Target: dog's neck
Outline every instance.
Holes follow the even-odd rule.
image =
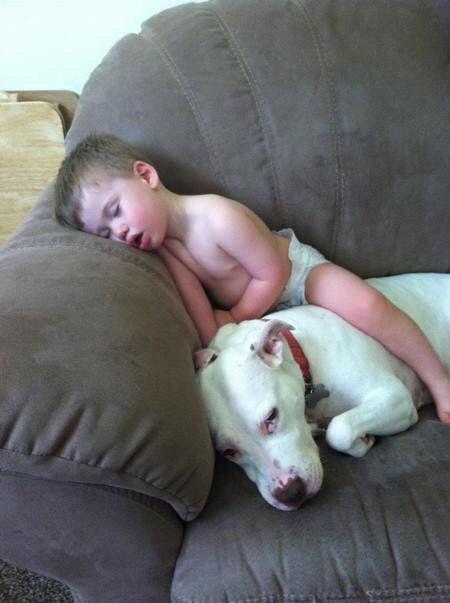
[[[307,408],[313,408],[321,399],[330,396],[329,392],[322,383],[314,385],[311,374],[309,362],[301,346],[290,330],[281,331],[288,344],[293,357],[300,369],[305,383],[305,404]]]

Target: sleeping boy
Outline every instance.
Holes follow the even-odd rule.
[[[427,386],[436,404],[438,416],[444,423],[450,423],[450,376],[419,327],[381,294],[353,273],[328,261],[315,249],[298,241],[291,229],[272,233],[258,216],[243,204],[214,194],[198,195],[181,195],[173,193],[163,185],[155,168],[144,160],[138,150],[114,136],[105,134],[92,134],[80,142],[63,161],[56,180],[56,216],[60,222],[92,234],[158,254],[172,276],[186,309],[193,321],[203,346],[207,346],[222,325],[257,318],[274,309],[309,303],[319,305],[336,313],[353,325],[374,338],[413,369]]]

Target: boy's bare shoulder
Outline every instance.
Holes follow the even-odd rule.
[[[234,217],[237,219],[245,217],[250,218],[257,217],[251,210],[241,203],[226,197],[216,194],[206,194],[204,195],[199,195],[195,198],[196,208],[200,212],[207,217],[209,222],[221,225],[224,220],[228,220]]]
[[[202,206],[202,209],[206,208],[223,209],[231,208],[237,205],[242,205],[237,202],[223,196],[216,194],[206,194],[202,195],[197,195],[193,198],[197,206]]]

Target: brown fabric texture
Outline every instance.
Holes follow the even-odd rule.
[[[173,284],[161,263],[155,256],[59,226],[52,217],[52,187],[49,188],[23,226],[0,253],[0,293],[2,348],[2,377],[0,437],[0,462],[2,469],[50,479],[109,485],[133,490],[163,499],[170,503],[184,519],[192,519],[203,506],[211,483],[213,457],[206,420],[195,386],[191,352],[198,344],[193,326],[186,314]]]
[[[125,585],[96,579],[102,564],[85,572],[80,601],[172,601],[194,603],[286,601],[443,601],[449,599],[448,506],[448,428],[430,418],[406,433],[380,441],[364,460],[356,460],[325,449],[325,479],[322,491],[297,513],[282,513],[268,506],[240,471],[220,460],[208,505],[195,521],[187,524],[181,549],[178,518],[193,519],[203,509],[211,486],[214,458],[205,417],[195,384],[191,353],[199,343],[173,284],[157,257],[59,226],[52,218],[53,193],[50,186],[18,232],[0,252],[0,470],[12,489],[0,501],[1,510],[15,500],[23,501],[14,514],[0,512],[1,556],[72,584],[65,563],[75,548],[91,562],[105,550],[110,568],[122,565],[131,582],[135,560],[123,540],[114,538],[114,526],[127,532],[127,502],[135,509],[134,495],[162,506],[173,519],[158,532],[158,524],[137,512],[136,527],[153,535],[140,541],[150,548],[151,583],[142,563],[127,598]],[[315,246],[329,258],[365,277],[410,271],[450,271],[450,220],[448,158],[450,154],[449,5],[438,0],[218,0],[179,6],[145,21],[140,34],[128,34],[111,49],[86,83],[66,144],[68,151],[90,131],[109,131],[138,146],[169,188],[182,193],[219,192],[249,205],[274,229],[293,227],[300,240]],[[74,544],[76,529],[57,543],[65,555],[35,563],[44,543],[53,543],[54,526],[42,508],[39,536],[23,541],[10,525],[25,526],[45,483],[61,506],[68,500],[68,518],[77,501],[93,515],[74,514],[84,538]],[[95,514],[104,507],[111,515],[111,540],[101,524],[101,545],[91,556]],[[108,488],[106,499],[86,500],[88,488]],[[17,494],[16,480],[27,480],[29,506]],[[170,574],[180,553],[169,596]]]
[[[219,0],[212,2],[186,4],[147,20],[140,35],[130,34],[116,44],[87,82],[67,143],[69,149],[89,130],[107,130],[139,146],[146,158],[157,166],[166,185],[178,192],[194,193],[217,192],[248,204],[274,229],[293,227],[299,239],[318,248],[327,257],[365,277],[405,272],[450,271],[450,212],[448,208],[448,164],[450,132],[450,81],[447,75],[449,41],[446,11],[439,2],[381,1],[372,4],[353,0],[306,1],[302,0]]]
[[[64,483],[21,476],[0,474],[0,504],[3,519],[0,523],[0,558],[7,558],[11,563],[62,581],[70,588],[70,592],[62,591],[54,598],[38,598],[28,592],[20,599],[13,596],[2,601],[61,603],[73,600],[77,603],[113,603],[118,602],[143,603],[147,601],[163,602],[168,600],[173,574],[173,566],[180,549],[183,533],[182,522],[169,506],[153,498],[122,490],[98,486]]]
[[[332,450],[322,443],[321,451],[325,469],[325,479],[321,491],[297,512],[282,513],[266,504],[253,485],[236,466],[218,458],[215,482],[207,506],[197,519],[187,525],[182,549],[177,565],[172,588],[172,602],[177,603],[211,603],[281,601],[333,602],[392,601],[448,601],[450,597],[450,562],[448,548],[450,533],[448,518],[450,494],[450,460],[448,428],[430,417],[406,432],[389,438],[381,438],[365,458],[355,459]]]

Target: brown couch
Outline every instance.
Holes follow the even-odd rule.
[[[1,396],[0,403],[0,558],[68,584],[77,602],[173,602],[378,601],[450,601],[449,508],[449,428],[438,422],[431,409],[407,432],[380,440],[365,459],[348,458],[321,444],[325,469],[323,490],[296,513],[283,513],[268,506],[240,470],[214,455],[192,365],[192,353],[200,343],[165,268],[155,256],[59,226],[53,218],[53,193],[50,185],[15,236],[0,251]],[[449,4],[433,0],[218,0],[180,6],[148,19],[139,35],[131,34],[119,41],[94,71],[84,89],[65,145],[69,150],[90,130],[112,132],[132,142],[159,168],[163,181],[177,192],[217,192],[245,202],[273,228],[292,226],[303,240],[319,248],[329,258],[363,276],[450,269],[449,143]]]

